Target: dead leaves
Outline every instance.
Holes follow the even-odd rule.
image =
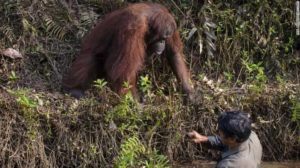
[[[2,55],[8,57],[12,59],[19,59],[23,58],[22,54],[18,51],[12,48],[8,48],[2,51],[0,51],[0,55]]]

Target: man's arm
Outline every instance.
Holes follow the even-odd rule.
[[[225,147],[222,142],[219,136],[208,136],[202,135],[195,131],[191,131],[193,132],[189,132],[188,135],[195,143],[206,143],[208,142],[212,147],[213,148],[220,150],[224,150]]]
[[[212,147],[213,148],[217,149],[221,151],[225,149],[226,147],[222,142],[219,136],[208,136],[208,141]]]

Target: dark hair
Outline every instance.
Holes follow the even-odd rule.
[[[249,138],[251,131],[251,122],[247,114],[239,111],[229,111],[221,114],[218,119],[218,129],[222,131],[224,133],[225,137],[232,137],[236,139],[236,141],[240,143],[243,142]]]

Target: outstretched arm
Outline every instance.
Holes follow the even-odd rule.
[[[222,142],[219,136],[208,136],[202,135],[195,131],[191,131],[193,132],[189,132],[188,135],[195,143],[208,143],[212,146],[211,147],[222,151],[223,150],[226,148]]]
[[[171,37],[166,40],[167,44],[166,48],[167,56],[168,61],[171,66],[171,67],[177,78],[181,83],[184,93],[185,93],[189,96],[192,96],[189,94],[191,94],[193,90],[190,80],[190,75],[185,63],[183,51],[183,45],[180,38],[179,33],[177,30]]]

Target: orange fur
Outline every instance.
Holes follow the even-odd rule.
[[[189,82],[189,74],[184,62],[183,47],[178,31],[176,31],[176,23],[173,17],[166,8],[158,4],[147,3],[134,4],[122,9],[117,10],[105,16],[103,20],[95,26],[95,27],[83,40],[80,53],[72,65],[70,70],[63,80],[63,86],[67,91],[78,90],[84,91],[95,78],[105,78],[110,84],[113,90],[122,95],[124,91],[122,87],[124,82],[129,82],[133,95],[137,96],[136,84],[136,80],[138,73],[142,68],[147,51],[148,43],[162,38],[168,31],[172,34],[166,41],[166,50],[170,64],[172,67],[176,76],[182,83],[183,88],[186,93],[190,93],[192,89]]]

